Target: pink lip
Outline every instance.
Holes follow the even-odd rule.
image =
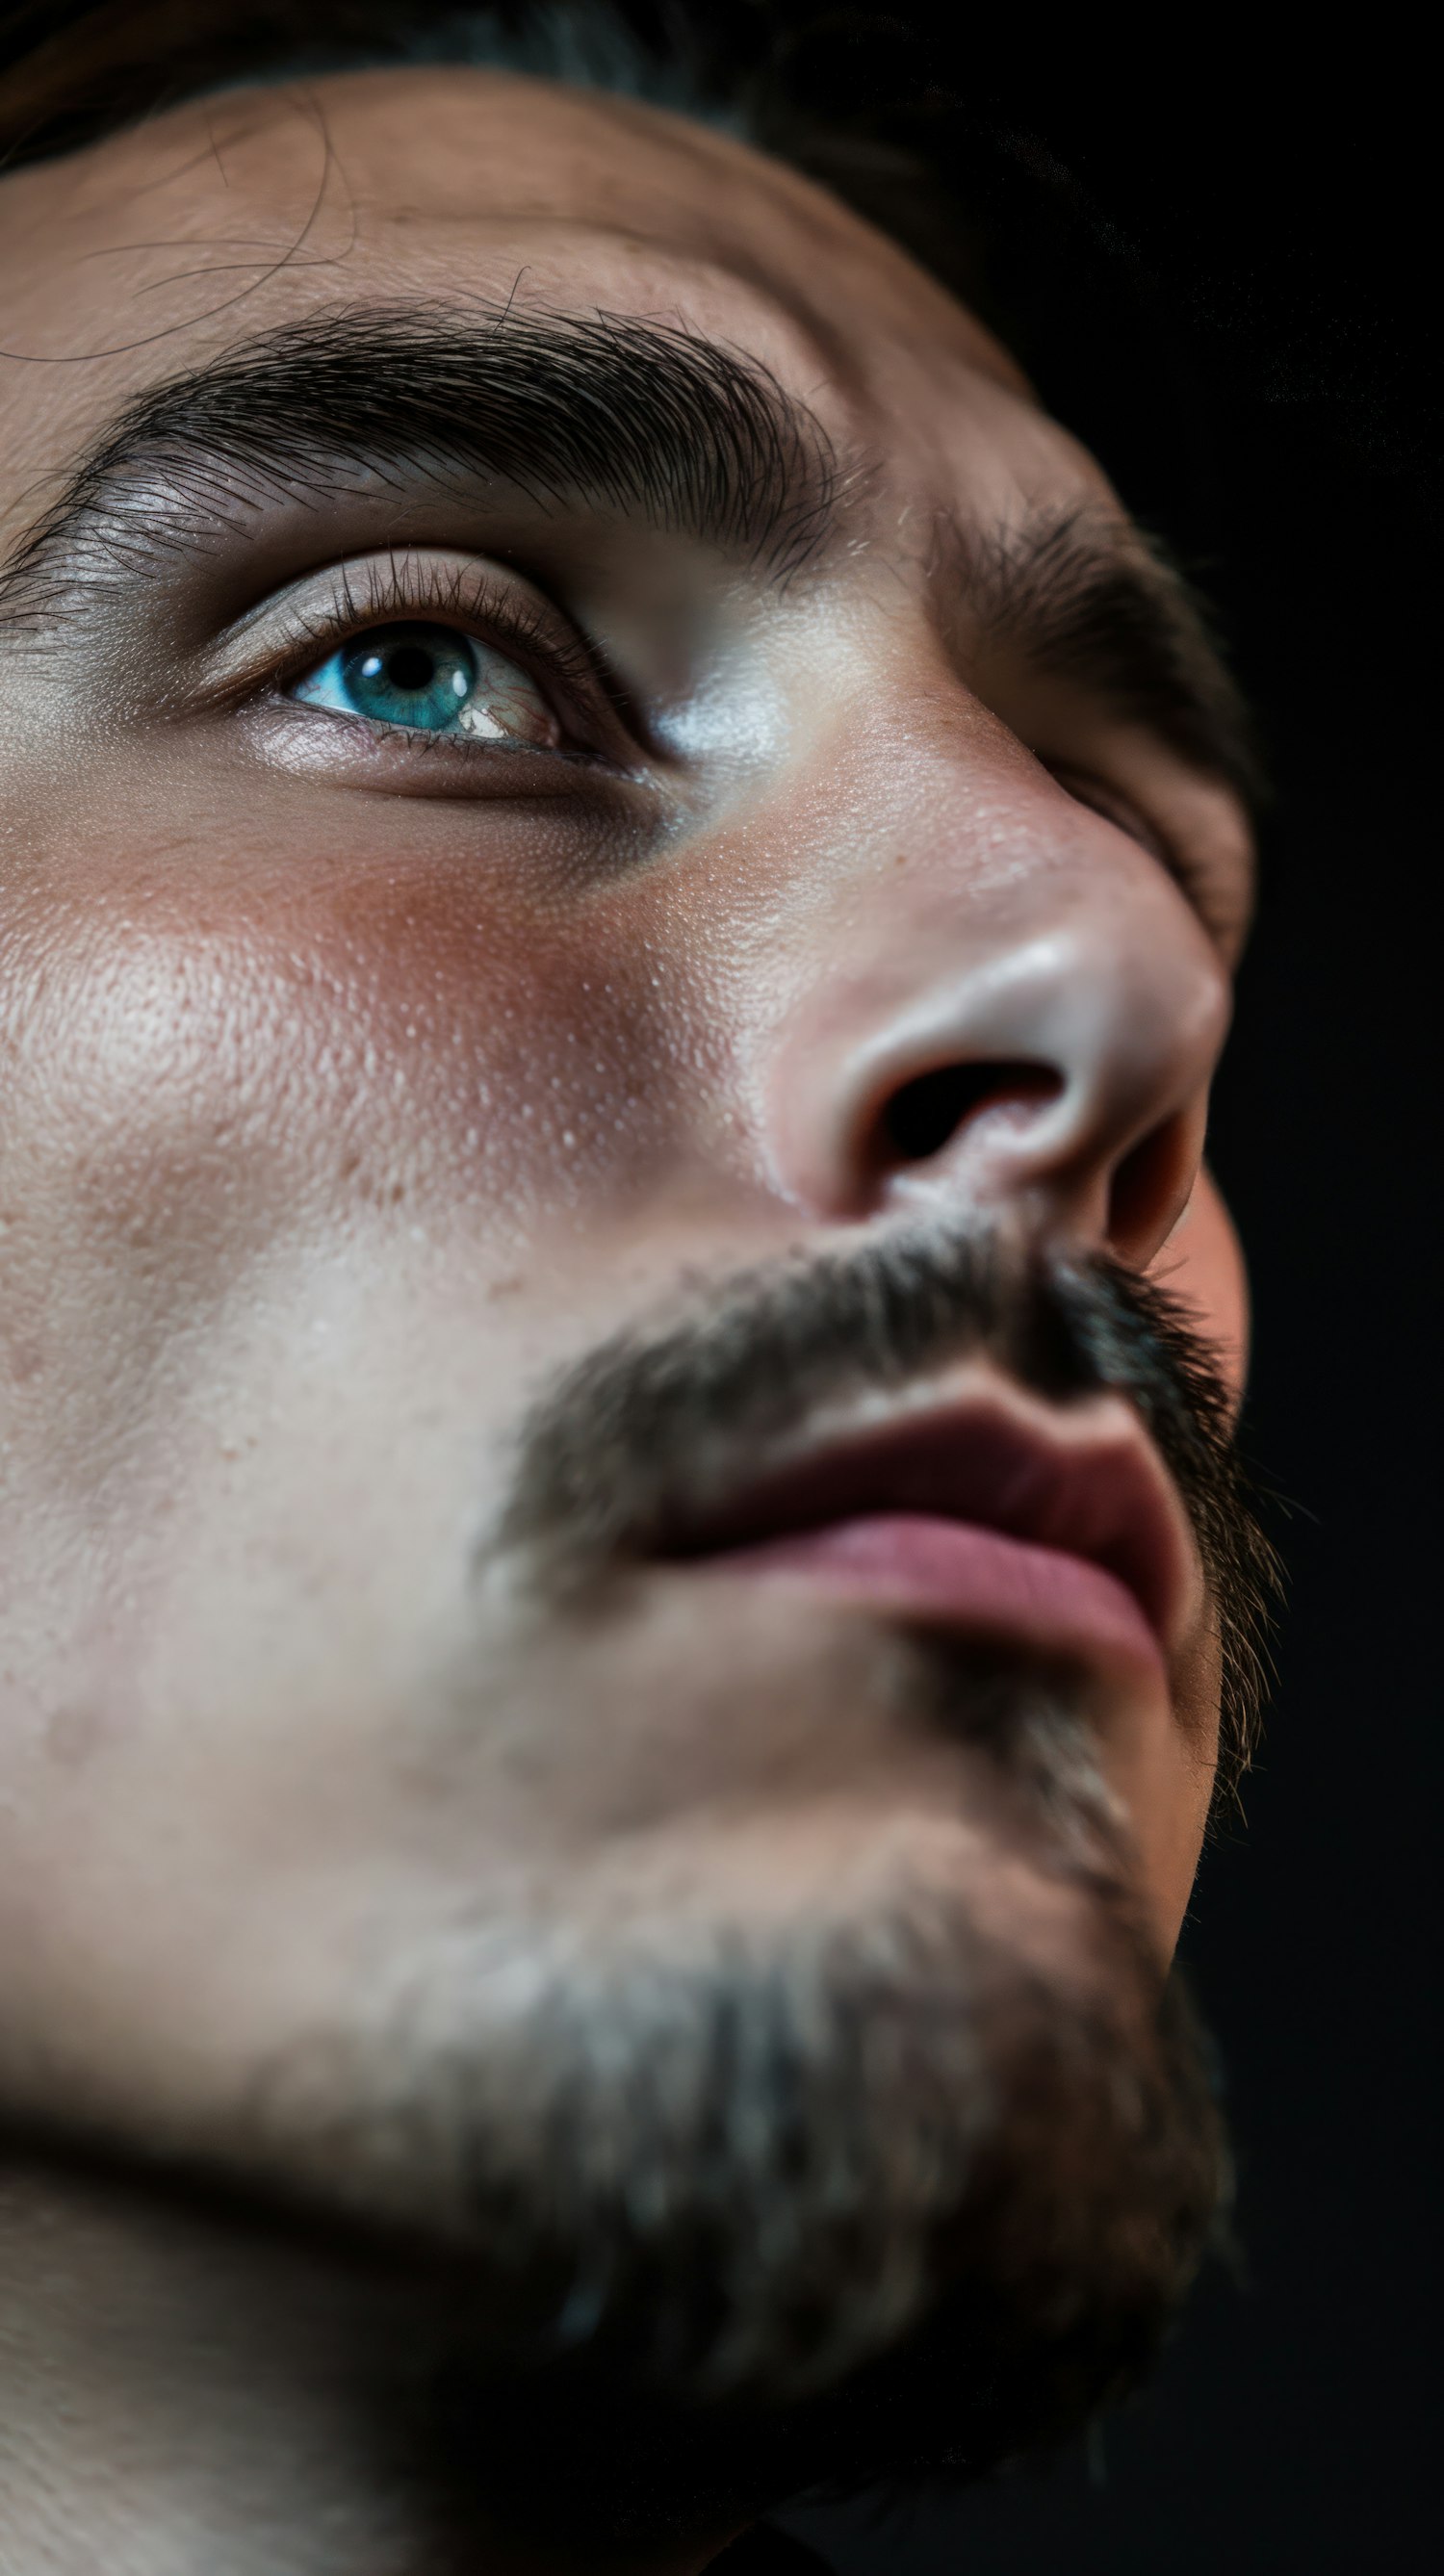
[[[1036,1649],[1161,1663],[1179,1644],[1194,1593],[1196,1561],[1181,1506],[1140,1424],[1112,1399],[1082,1414],[1056,1414],[999,1392],[918,1410],[793,1456],[673,1539],[665,1552],[721,1574],[797,1577],[870,1605],[983,1636],[1020,1639]]]
[[[1090,1560],[971,1523],[901,1512],[867,1515],[706,1556],[705,1565],[719,1574],[804,1577],[824,1589],[867,1601],[870,1606],[988,1638],[1021,1639],[1040,1652],[1160,1664],[1160,1643],[1135,1594],[1117,1576]]]

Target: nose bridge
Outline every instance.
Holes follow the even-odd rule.
[[[1185,1205],[1201,1160],[1208,1085],[1228,1025],[1228,981],[1215,948],[1159,861],[1051,789],[1019,799],[1006,866],[999,867],[996,810],[985,865],[970,859],[967,829],[947,829],[868,901],[849,900],[818,934],[805,989],[795,994],[770,1072],[767,1123],[778,1186],[811,1213],[835,1221],[859,1221],[906,1200],[1024,1210],[1033,1229],[1113,1249],[1138,1264],[1151,1257]]]

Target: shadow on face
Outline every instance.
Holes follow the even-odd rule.
[[[8,634],[0,707],[9,823],[0,978],[5,1232],[0,2074],[14,2116],[452,2247],[486,2285],[465,2384],[532,2363],[716,2406],[811,2406],[919,2335],[952,2335],[947,2418],[978,2458],[1069,2415],[1138,2363],[1196,2254],[1217,2173],[1193,2060],[1158,2030],[1157,1997],[1213,1794],[1221,1698],[1262,1568],[1228,1454],[1246,1330],[1239,1258],[1200,1156],[1248,893],[1245,734],[1185,595],[987,335],[887,244],[792,173],[654,111],[452,70],[219,95],[2,185]],[[607,1530],[649,1464],[755,1482],[810,1448],[807,1561],[704,1563],[778,1521],[679,1549],[604,1548],[583,1601],[535,1586],[536,1550],[489,1548],[551,1435],[554,1520]],[[995,2424],[974,2384],[1028,2350],[1050,2361]]]

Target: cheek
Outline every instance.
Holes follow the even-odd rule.
[[[1250,1331],[1248,1284],[1242,1249],[1222,1197],[1206,1169],[1201,1173],[1182,1218],[1152,1263],[1149,1274],[1181,1302],[1213,1350],[1216,1365],[1237,1410],[1247,1377]]]
[[[30,1206],[108,1243],[142,1234],[170,1268],[234,1260],[296,1222],[345,1231],[382,1211],[436,1212],[511,1236],[541,1213],[571,1208],[592,1189],[621,1193],[656,1156],[676,1047],[657,985],[607,925],[498,901],[458,872],[396,869],[349,883],[341,865],[281,888],[255,873],[165,896],[131,886],[115,862],[81,905],[59,899],[21,928],[38,1000],[25,1014],[17,1075],[25,1114],[9,1126],[9,1153],[31,1162]]]

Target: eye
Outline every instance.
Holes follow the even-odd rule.
[[[1093,774],[1064,764],[1044,760],[1044,764],[1065,792],[1104,818],[1166,865],[1171,865],[1171,854],[1158,833],[1133,801]]]
[[[491,743],[554,747],[562,740],[562,729],[541,688],[516,661],[457,627],[431,621],[400,621],[374,626],[352,637],[292,684],[290,695],[299,701],[379,725]]]

